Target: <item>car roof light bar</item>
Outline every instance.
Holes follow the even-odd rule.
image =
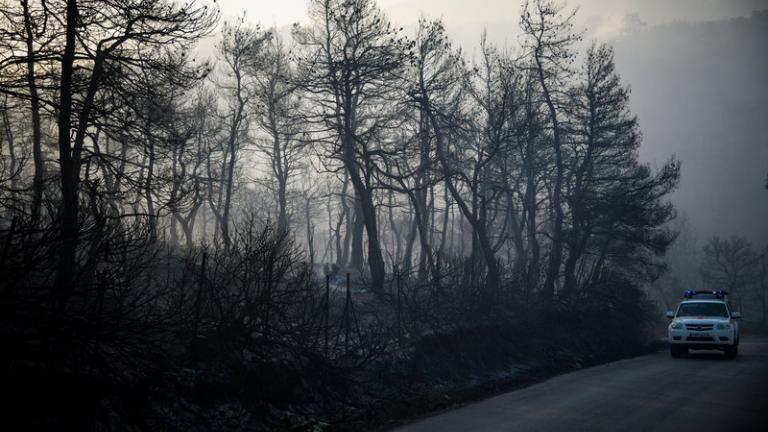
[[[709,298],[724,299],[729,293],[725,290],[686,290],[684,293],[684,298],[688,299],[692,299],[697,297],[702,298]]]

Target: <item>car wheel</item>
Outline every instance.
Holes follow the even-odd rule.
[[[687,354],[687,348],[674,345],[670,345],[670,352],[672,357],[677,358],[681,357],[682,355]]]
[[[729,359],[731,359],[735,358],[738,354],[738,345],[733,345],[731,346],[726,346],[725,349],[725,357]]]

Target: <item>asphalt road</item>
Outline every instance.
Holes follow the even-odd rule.
[[[424,419],[392,432],[515,431],[697,431],[768,431],[768,340],[742,337],[738,359],[724,360],[721,352],[694,351],[687,357],[673,360],[667,351],[641,357],[619,361],[559,376],[523,389],[507,393]]]

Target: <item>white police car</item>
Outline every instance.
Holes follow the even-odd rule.
[[[684,299],[679,305],[676,311],[667,312],[667,317],[673,319],[668,328],[668,338],[672,357],[678,357],[687,353],[689,349],[714,349],[723,350],[729,359],[738,356],[739,328],[738,322],[741,317],[739,312],[732,312],[726,299],[727,291],[690,291],[685,292]]]

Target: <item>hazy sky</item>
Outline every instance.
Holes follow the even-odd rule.
[[[578,8],[577,25],[586,32],[586,39],[609,40],[621,35],[627,24],[628,16],[634,15],[641,25],[655,25],[678,21],[708,21],[749,15],[754,10],[768,9],[768,0],[564,0],[568,7]],[[384,10],[392,22],[407,28],[412,27],[422,15],[442,18],[454,40],[470,54],[475,51],[481,32],[485,29],[490,42],[500,45],[516,46],[516,39],[520,33],[518,27],[519,13],[522,0],[378,0],[377,4]],[[266,26],[288,26],[294,22],[307,23],[308,0],[218,0],[224,19],[241,16],[245,10],[248,21]]]
[[[678,20],[708,20],[747,15],[753,10],[768,7],[768,0],[582,0],[566,2],[580,8],[579,18],[585,23],[590,22],[593,17],[600,17],[604,19],[605,30],[619,30],[625,14],[637,13],[643,21],[654,24]],[[416,20],[422,12],[430,16],[443,16],[450,26],[473,25],[479,31],[483,26],[501,22],[516,23],[521,2],[514,0],[379,0],[378,4],[387,12],[394,21],[405,24]],[[239,16],[245,9],[250,20],[267,25],[276,24],[280,26],[297,22],[306,22],[307,0],[217,0],[225,17]]]
[[[768,14],[732,21],[736,17],[750,17],[755,10],[768,10],[768,0],[584,0],[567,2],[568,6],[579,7],[576,24],[587,31],[584,39],[606,41],[616,47],[617,68],[624,82],[632,87],[632,109],[639,117],[644,136],[641,157],[648,162],[660,162],[675,153],[683,162],[682,187],[672,196],[680,212],[685,214],[700,237],[737,234],[749,236],[758,244],[768,243],[768,192],[763,187],[768,167],[768,139],[763,131],[768,115],[768,47]],[[378,0],[379,4],[395,24],[410,28],[422,14],[443,18],[450,36],[472,57],[481,33],[486,28],[490,42],[516,46],[520,0]],[[218,0],[224,18],[239,16],[247,9],[247,21],[268,26],[287,26],[294,22],[307,23],[307,0]]]

